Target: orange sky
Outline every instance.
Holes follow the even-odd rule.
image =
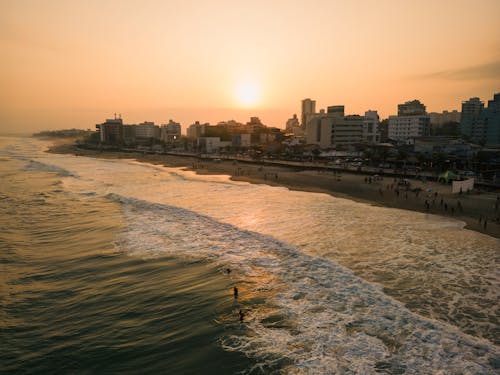
[[[216,0],[205,1],[177,0],[150,1],[116,0],[54,1],[0,0],[0,132],[16,132],[73,127],[90,128],[115,113],[121,113],[126,124],[148,120],[162,123],[171,118],[183,124],[183,131],[193,121],[212,122],[233,119],[246,122],[251,115],[259,116],[265,124],[281,127],[292,114],[300,112],[300,100],[307,97],[316,99],[318,108],[344,103],[347,113],[360,113],[374,108],[384,117],[395,113],[398,103],[417,98],[427,105],[428,111],[459,109],[461,101],[475,95],[486,101],[500,90],[500,0],[389,1],[385,0],[344,1],[326,0],[254,0],[250,1]],[[239,86],[244,80],[258,88],[257,102],[252,107],[244,106],[237,94]]]

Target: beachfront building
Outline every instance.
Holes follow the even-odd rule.
[[[123,143],[128,146],[134,145],[136,142],[136,125],[123,125]]]
[[[426,111],[426,107],[417,100],[412,100],[398,105],[398,116],[389,116],[388,133],[388,138],[399,143],[409,144],[413,144],[415,137],[429,136],[430,132],[430,118]]]
[[[426,106],[422,104],[419,100],[414,100],[412,101],[408,101],[402,104],[398,104],[398,116],[406,116],[425,115],[426,113]]]
[[[190,125],[187,129],[187,138],[191,140],[195,140],[200,137],[204,136],[206,132],[206,128],[210,125],[208,123],[202,124],[201,125],[199,121],[196,121],[196,122]]]
[[[202,152],[207,153],[213,153],[218,151],[222,148],[226,146],[231,146],[231,142],[225,142],[221,141],[220,137],[198,137],[196,141],[197,149]]]
[[[379,116],[377,111],[369,110],[365,112],[363,126],[363,142],[369,144],[374,144],[380,142],[379,126]]]
[[[419,115],[417,116],[389,116],[388,135],[388,139],[401,143],[412,144],[415,138],[429,135],[430,129],[430,121],[428,115]]]
[[[251,134],[246,133],[248,134],[233,134],[232,137],[232,147],[237,148],[241,148],[250,147],[251,145]]]
[[[156,125],[152,122],[145,121],[145,122],[139,124],[135,126],[136,139],[159,139],[160,137],[160,127]]]
[[[191,125],[187,130],[187,138],[194,141],[201,137],[207,137],[211,138],[216,137],[220,138],[221,142],[227,142],[230,147],[233,143],[233,135],[241,135],[246,134],[250,135],[251,144],[265,143],[276,140],[281,132],[279,128],[274,128],[264,125],[258,117],[251,117],[249,122],[244,124],[233,120],[219,122],[217,125],[204,124],[196,123]],[[244,136],[241,142],[246,143],[246,136]],[[237,138],[235,142],[239,144],[241,138]]]
[[[96,124],[96,128],[100,133],[100,139],[101,143],[110,144],[118,144],[122,143],[123,139],[123,122],[121,118],[115,115],[114,119],[106,119],[104,123]]]
[[[430,121],[432,127],[440,127],[444,124],[448,123],[453,122],[459,123],[461,119],[461,112],[460,112],[456,110],[450,111],[444,110],[442,113],[434,112],[429,113]]]
[[[316,112],[316,101],[312,100],[309,98],[302,100],[301,113],[301,122],[300,126],[305,130],[308,123],[314,115]]]
[[[296,129],[300,129],[300,123],[298,118],[296,114],[294,114],[292,118],[288,119],[286,123],[285,129],[287,133],[293,133],[295,134]]]
[[[444,136],[430,136],[426,137],[421,137],[415,138],[414,147],[414,151],[431,157],[434,154],[442,154],[463,159],[471,159],[478,151],[479,147],[456,137]]]
[[[344,111],[344,106],[329,106],[326,112],[322,110],[319,114],[314,114],[306,126],[306,142],[310,145],[317,145],[323,149],[331,148],[340,145],[350,145],[363,143],[364,122],[365,118],[358,115],[351,115],[345,116]]]
[[[230,119],[232,120],[218,122],[215,126],[209,126],[208,131],[212,133],[228,134],[247,133],[249,128],[244,124],[234,120],[235,119]]]
[[[291,134],[295,136],[300,137],[304,136],[304,129],[300,126],[300,122],[296,114],[294,114],[293,117],[287,120],[285,129],[286,133]]]
[[[168,123],[166,124],[161,125],[160,132],[160,139],[165,142],[168,143],[173,143],[179,140],[181,136],[181,124],[174,121],[170,119]]]
[[[484,103],[478,98],[472,98],[462,103],[462,116],[460,124],[461,133],[472,142],[490,147],[500,147],[500,93],[496,93],[493,99],[488,101],[488,107],[484,109]]]
[[[257,117],[251,117],[249,123],[248,121],[245,125],[245,131],[252,134],[260,132],[268,128],[267,127],[267,126],[263,124],[259,118]]]

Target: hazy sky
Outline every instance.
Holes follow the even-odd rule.
[[[244,122],[252,115],[258,115],[265,124],[282,127],[291,114],[300,112],[300,100],[309,97],[317,100],[317,108],[344,103],[347,113],[360,113],[373,108],[384,117],[396,113],[398,103],[417,98],[427,105],[428,111],[459,109],[461,101],[475,95],[486,101],[500,90],[500,0],[463,1],[459,0],[368,0],[360,1],[310,0],[209,0],[117,1],[95,0],[0,0],[0,132],[76,127],[88,129],[119,112],[127,124],[148,120],[162,123],[171,118],[182,123],[183,129],[196,120],[213,123],[231,118]]]

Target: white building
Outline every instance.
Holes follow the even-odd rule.
[[[430,133],[430,118],[426,111],[426,107],[418,100],[412,100],[398,105],[398,116],[389,116],[388,133],[388,138],[400,143],[413,144],[416,137],[428,136]]]
[[[162,125],[160,131],[160,139],[165,142],[167,143],[171,143],[175,142],[179,140],[181,135],[181,127],[180,123],[175,122],[171,120],[166,124]]]
[[[154,124],[154,122],[148,122],[146,121],[136,126],[135,130],[135,134],[136,138],[152,138],[159,139],[160,137],[160,127]]]
[[[428,136],[430,132],[430,119],[428,115],[416,115],[412,116],[389,116],[388,135],[389,139],[402,143],[413,144],[415,138],[417,137]]]

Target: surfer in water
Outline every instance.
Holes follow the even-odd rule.
[[[239,313],[239,318],[240,322],[243,322],[244,321],[245,313],[244,314],[243,310],[240,309],[238,315]]]

